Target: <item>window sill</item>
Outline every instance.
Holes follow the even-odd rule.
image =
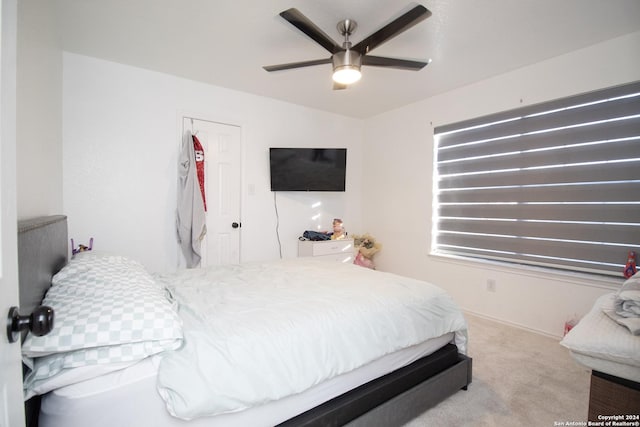
[[[434,253],[430,253],[429,257],[439,262],[444,262],[459,265],[472,266],[476,268],[481,268],[496,271],[507,274],[512,274],[540,279],[557,281],[615,291],[619,290],[625,280],[623,277],[617,278],[616,277],[573,271],[567,271],[551,268],[526,265],[474,258],[443,254]]]

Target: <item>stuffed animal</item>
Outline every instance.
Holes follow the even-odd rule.
[[[625,278],[629,278],[633,276],[637,271],[636,264],[636,253],[633,251],[629,251],[628,256],[628,260],[625,266],[624,271],[624,276]]]
[[[74,244],[74,240],[72,238],[71,241],[72,251],[72,255],[74,255],[78,253],[87,251],[91,251],[93,246],[93,238],[90,238],[90,241],[89,246],[83,245],[84,244],[79,244],[78,248],[76,249]]]

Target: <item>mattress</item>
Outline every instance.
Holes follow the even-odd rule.
[[[640,368],[617,362],[605,359],[593,357],[575,352],[570,352],[573,358],[582,365],[589,368],[594,371],[602,372],[617,377],[640,383]]]
[[[373,379],[407,365],[434,352],[453,340],[455,334],[449,333],[387,355],[355,370],[341,375],[319,384],[301,393],[238,412],[186,421],[171,416],[166,410],[156,388],[158,366],[162,356],[153,356],[131,367],[86,381],[57,389],[43,396],[40,417],[40,427],[83,427],[89,425],[96,427],[110,427],[115,425],[123,427],[150,425],[157,427],[174,427],[187,425],[191,427],[220,427],[273,426]]]
[[[640,336],[633,336],[627,328],[617,323],[604,313],[603,309],[609,309],[613,304],[616,294],[612,293],[601,296],[596,302],[593,307],[563,339],[560,344],[568,348],[573,358],[581,364],[591,369],[635,382],[640,382]]]

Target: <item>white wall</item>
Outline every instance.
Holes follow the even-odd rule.
[[[640,79],[640,32],[629,35],[473,84],[367,120],[365,124],[364,177],[363,210],[366,228],[382,242],[384,247],[377,257],[377,264],[382,269],[428,280],[447,289],[465,310],[556,336],[562,335],[564,321],[576,314],[581,315],[589,310],[597,296],[611,291],[611,283],[593,280],[589,277],[571,277],[532,270],[519,270],[472,262],[446,260],[429,255],[431,237],[432,195],[433,127],[535,103],[624,83]],[[494,294],[485,290],[487,279],[496,279],[497,290]]]
[[[62,53],[59,34],[55,18],[56,8],[53,2],[18,1],[17,90],[16,120],[17,160],[17,214],[19,219],[62,213]]]
[[[181,111],[195,112],[243,127],[242,257],[244,261],[278,258],[279,251],[275,233],[276,222],[273,195],[269,190],[267,153],[270,146],[343,146],[349,148],[348,185],[346,194],[318,194],[323,203],[321,223],[329,229],[332,216],[342,216],[350,233],[372,232],[384,245],[376,260],[380,269],[428,280],[448,290],[465,310],[556,336],[561,335],[564,321],[576,314],[584,314],[598,296],[612,289],[609,282],[551,273],[448,260],[430,256],[433,127],[508,109],[640,79],[640,33],[636,33],[452,91],[364,121],[355,120],[260,97],[65,52],[63,59],[64,212],[70,216],[70,235],[82,243],[93,235],[98,248],[127,254],[142,260],[151,270],[172,270],[177,265],[177,247],[173,231],[177,150],[179,142],[178,117]],[[277,193],[283,257],[295,256],[297,236],[304,230],[317,228],[312,219],[315,194]],[[484,289],[488,278],[497,281],[497,292],[491,294]]]
[[[175,236],[175,212],[177,177],[177,162],[181,133],[179,116],[186,112],[242,127],[243,165],[241,256],[243,261],[274,259],[279,257],[274,200],[269,181],[268,148],[272,146],[342,147],[348,148],[347,192],[343,193],[277,193],[280,238],[283,258],[297,255],[297,238],[307,229],[316,229],[318,222],[310,219],[313,214],[321,213],[320,226],[329,229],[333,216],[342,216],[348,224],[361,224],[361,163],[362,121],[297,106],[266,98],[203,84],[163,74],[65,52],[63,58],[63,163],[64,211],[69,217],[69,233],[76,243],[85,243],[93,236],[95,248],[135,257],[153,271],[171,271],[178,265],[178,249]],[[320,208],[310,208],[315,200],[324,203]]]

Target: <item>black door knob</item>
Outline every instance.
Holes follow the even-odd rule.
[[[237,228],[241,227],[241,223],[235,222],[232,223],[232,228],[236,229]]]
[[[53,329],[54,321],[54,311],[51,307],[45,306],[39,306],[29,315],[20,315],[17,307],[11,307],[9,311],[7,322],[7,336],[10,343],[17,341],[22,331],[27,329],[37,336],[42,336],[48,334]]]

